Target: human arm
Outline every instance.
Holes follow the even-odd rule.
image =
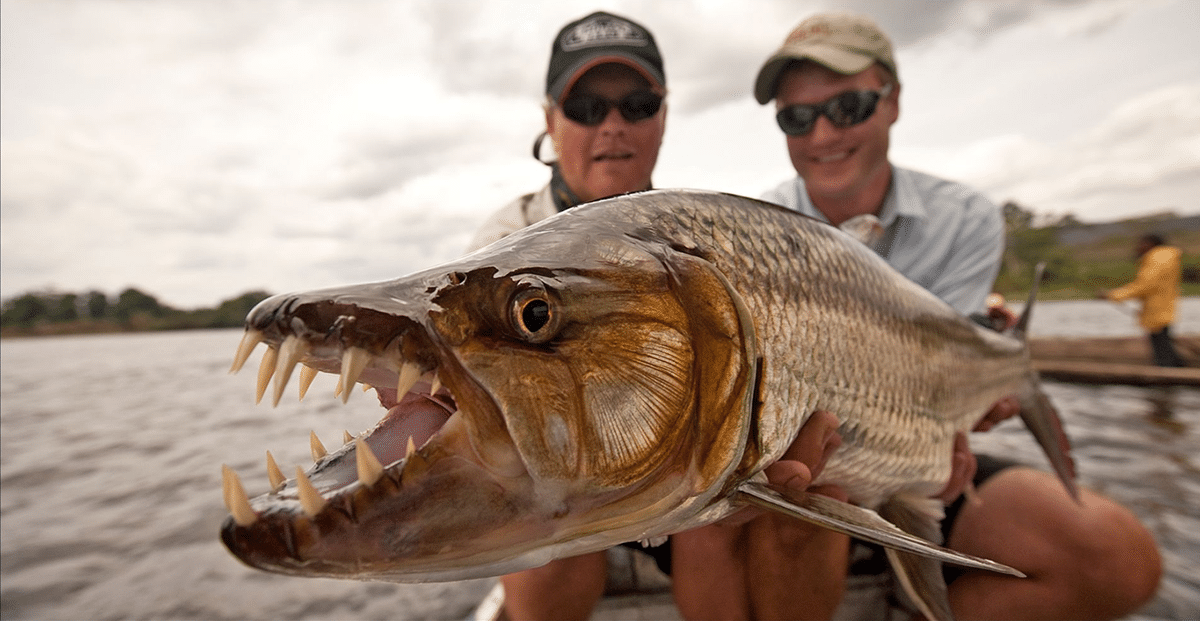
[[[1140,263],[1134,280],[1124,286],[1111,290],[1103,292],[1104,297],[1112,301],[1119,302],[1134,298],[1144,298],[1163,284],[1175,267],[1172,260],[1172,252],[1157,252],[1152,248],[1143,257]]]

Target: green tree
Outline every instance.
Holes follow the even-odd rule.
[[[78,306],[78,296],[73,293],[68,293],[57,296],[50,304],[49,321],[56,323],[72,322],[79,319]]]
[[[164,316],[169,309],[163,306],[153,297],[135,288],[127,288],[119,294],[112,312],[113,317],[119,321],[127,324],[138,317],[145,318],[156,318]]]
[[[106,318],[108,314],[110,305],[107,295],[100,291],[94,290],[85,294],[85,300],[84,304],[88,318],[98,320]]]
[[[270,296],[268,292],[260,290],[255,290],[243,294],[237,297],[224,301],[217,307],[215,320],[220,326],[234,327],[241,326],[250,310],[260,302]]]
[[[29,328],[40,322],[47,320],[49,312],[49,307],[44,298],[36,293],[28,293],[4,302],[3,309],[0,313],[0,325],[7,327]]]

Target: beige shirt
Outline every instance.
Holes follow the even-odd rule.
[[[467,248],[467,252],[472,252],[501,239],[517,231],[556,214],[557,209],[551,196],[549,183],[540,190],[534,193],[523,195],[494,213],[484,222]]]

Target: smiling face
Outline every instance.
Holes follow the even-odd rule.
[[[804,180],[811,200],[835,225],[856,215],[878,212],[890,182],[890,167],[887,160],[890,127],[898,118],[899,83],[878,103],[875,113],[863,123],[845,128],[836,127],[822,115],[807,135],[785,137],[794,168]],[[842,75],[811,62],[804,62],[792,66],[781,76],[776,97],[777,110],[791,105],[820,103],[848,90],[881,90],[889,79],[888,73],[877,65],[855,75]]]
[[[546,112],[547,132],[553,142],[562,174],[567,185],[582,201],[591,201],[649,188],[665,129],[666,104],[656,114],[647,119],[629,123],[616,109],[611,109],[599,125],[589,127],[566,118],[558,105],[549,107]],[[569,94],[590,94],[615,102],[636,91],[652,89],[650,83],[632,68],[612,63],[599,66],[589,71],[577,81]]]

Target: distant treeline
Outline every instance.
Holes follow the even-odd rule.
[[[1014,301],[1024,300],[1030,288],[1035,264],[1045,261],[1046,265],[1040,296],[1046,299],[1085,299],[1093,297],[1098,290],[1117,287],[1134,279],[1137,266],[1134,248],[1138,238],[1147,233],[1163,235],[1169,244],[1183,250],[1183,295],[1200,295],[1200,216],[1179,217],[1169,213],[1105,224],[1085,224],[1068,215],[1048,224],[1034,227],[1035,215],[1014,202],[1008,202],[1003,207],[1007,230],[1006,252],[994,289]]]
[[[1010,201],[1003,206],[1008,236],[1004,261],[994,289],[1014,301],[1024,300],[1030,288],[1034,265],[1041,260],[1047,263],[1041,294],[1045,299],[1070,299],[1091,298],[1097,290],[1115,287],[1132,280],[1137,269],[1133,249],[1138,238],[1145,233],[1165,234],[1170,244],[1184,250],[1184,295],[1200,295],[1200,216],[1182,217],[1166,214],[1105,224],[1088,225],[1066,216],[1048,225],[1034,226],[1035,214]],[[33,292],[3,301],[0,327],[4,336],[239,327],[252,307],[271,294],[264,291],[252,291],[222,302],[216,308],[183,311],[162,304],[153,296],[130,287],[113,298],[98,290],[83,293]]]
[[[162,304],[153,296],[134,288],[127,288],[114,298],[95,290],[82,293],[32,292],[3,301],[0,324],[4,336],[36,335],[241,327],[246,315],[256,304],[271,295],[264,291],[251,291],[223,302],[214,308],[181,310]]]

